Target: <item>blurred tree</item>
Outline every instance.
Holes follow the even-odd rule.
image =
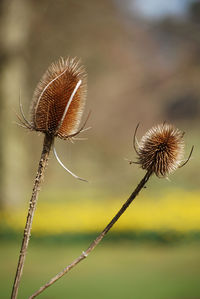
[[[200,22],[200,3],[199,1],[195,1],[191,3],[190,6],[189,10],[192,21],[193,20],[198,23]]]
[[[16,119],[15,113],[18,101],[20,90],[21,89],[26,96],[27,76],[27,69],[24,57],[29,31],[29,25],[31,20],[30,15],[30,1],[22,0],[5,0],[0,2],[1,25],[0,44],[0,70],[1,74],[0,91],[0,113],[1,123],[0,132],[1,136],[0,143],[0,164],[1,168],[0,181],[0,202],[1,208],[8,201],[17,204],[22,194],[22,190],[26,184],[23,179],[23,173],[25,179],[26,151],[23,142],[19,135],[19,129],[13,123]]]
[[[4,162],[4,154],[3,147],[4,141],[3,143],[4,137],[4,130],[2,121],[3,119],[3,112],[4,108],[3,97],[3,83],[1,79],[0,81],[0,117],[1,121],[0,130],[0,137],[1,135],[0,142],[0,210],[2,210],[4,206],[4,169],[5,171]],[[2,46],[2,31],[1,29],[0,40],[0,76],[2,79],[2,74],[3,66],[5,62],[6,59],[4,50]],[[4,0],[0,1],[0,28],[2,28],[3,5],[3,1]]]
[[[127,143],[137,122],[142,121],[144,127],[165,119],[170,105],[186,92],[191,95],[190,89],[194,90],[195,95],[199,95],[199,68],[197,62],[199,55],[199,28],[192,18],[192,11],[190,18],[147,22],[143,20],[138,20],[138,16],[131,18],[115,6],[115,1],[109,0],[67,0],[45,0],[41,1],[27,0],[1,0],[1,34],[0,39],[1,88],[0,92],[1,102],[0,118],[4,120],[5,127],[1,130],[1,143],[0,161],[1,169],[6,169],[6,178],[4,182],[0,179],[4,187],[7,198],[14,199],[17,203],[22,191],[27,184],[26,172],[34,175],[35,167],[33,161],[38,158],[38,137],[28,138],[29,142],[23,143],[24,132],[11,124],[15,117],[12,108],[17,107],[19,88],[22,92],[22,100],[29,98],[44,71],[51,62],[57,60],[59,56],[75,56],[80,57],[88,72],[88,105],[93,111],[90,123],[94,129],[87,134],[94,134],[87,142],[89,148],[97,148],[91,164],[89,155],[85,161],[95,168],[95,173],[101,169],[105,174],[105,166],[108,172],[107,160],[116,166],[114,153],[120,155],[127,150]],[[55,189],[58,175],[52,172]],[[187,104],[199,104],[189,99]],[[121,143],[120,148],[118,144],[120,135]],[[51,167],[48,172],[51,178]],[[29,160],[27,152],[31,153]],[[79,149],[75,147],[78,153]]]

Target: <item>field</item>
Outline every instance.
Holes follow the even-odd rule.
[[[160,201],[159,194],[155,197],[148,197],[142,194],[127,211],[112,230],[90,256],[64,277],[42,294],[39,298],[48,299],[80,299],[100,298],[113,299],[200,299],[200,240],[199,236],[200,226],[200,212],[199,191],[187,193],[179,190],[172,193],[166,193]],[[124,201],[122,198],[95,200],[85,200],[80,201],[75,199],[70,201],[60,200],[56,202],[48,196],[44,196],[38,204],[33,225],[32,237],[30,243],[19,293],[19,299],[25,299],[82,253],[95,237],[98,231],[102,230]],[[9,298],[14,277],[21,241],[21,235],[24,225],[26,213],[26,208],[7,209],[1,216],[1,227],[0,236],[1,240],[0,255],[1,270],[0,275],[0,299]]]
[[[47,299],[68,298],[78,299],[82,298],[129,299],[133,298],[140,299],[196,299],[200,298],[200,243],[182,243],[178,245],[161,245],[150,243],[137,243],[129,241],[117,241],[113,242],[106,240],[85,260],[69,273],[46,291],[39,298]],[[86,249],[88,242],[81,242],[74,244],[33,241],[29,250],[25,266],[24,274],[19,294],[20,299],[28,298],[42,283],[44,283],[80,254],[82,250]],[[11,287],[13,281],[19,246],[19,242],[4,240],[1,245],[0,249],[1,265],[0,279],[1,283],[1,299],[9,298]]]
[[[111,230],[117,232],[138,231],[136,232],[151,231],[158,232],[173,231],[179,234],[198,231],[200,230],[200,191],[184,192],[180,190],[176,190],[162,195],[161,200],[158,195],[153,197],[142,194],[133,202],[131,206]],[[40,235],[53,235],[65,233],[95,233],[102,230],[120,208],[125,201],[125,198],[108,198],[99,200],[85,199],[78,200],[72,196],[73,200],[66,201],[64,196],[58,196],[46,196],[40,199],[33,223],[33,233]],[[27,212],[25,206],[7,209],[0,217],[0,225],[3,229],[6,226],[9,230],[13,230],[17,232],[23,231]],[[55,201],[57,197],[61,199]]]

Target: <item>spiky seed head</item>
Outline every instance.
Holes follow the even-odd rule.
[[[31,122],[33,130],[39,131],[65,139],[70,135],[76,132],[80,123],[81,118],[85,104],[86,96],[86,73],[82,65],[81,67],[77,58],[69,59],[71,58],[65,59],[61,58],[58,62],[52,64],[47,70],[38,84],[33,95],[33,100],[31,108]],[[71,103],[68,102],[72,99]]]
[[[173,125],[164,123],[156,126],[150,129],[142,138],[139,144],[138,157],[139,163],[144,170],[150,171],[154,173],[159,177],[164,177],[173,172],[179,167],[183,158],[184,152],[184,144],[183,137],[184,133],[174,127]]]

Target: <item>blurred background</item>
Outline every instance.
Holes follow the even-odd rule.
[[[85,119],[89,110],[93,111],[87,125],[93,128],[81,134],[88,139],[77,141],[73,144],[68,141],[55,140],[57,151],[64,164],[77,174],[89,180],[88,184],[76,180],[64,171],[51,154],[33,223],[32,236],[25,265],[19,298],[26,298],[80,254],[106,225],[128,197],[145,173],[135,165],[129,165],[125,159],[137,159],[132,144],[135,127],[139,121],[138,140],[152,126],[164,121],[171,122],[185,133],[185,158],[189,155],[192,144],[195,148],[190,162],[167,180],[153,177],[139,196],[100,245],[88,259],[44,293],[40,298],[79,298],[196,299],[200,297],[200,137],[200,1],[187,0],[100,0],[47,0],[0,0],[0,7],[0,166],[0,233],[1,243],[0,252],[1,262],[0,287],[1,298],[9,298],[16,268],[27,210],[42,148],[43,135],[25,130],[16,125],[20,93],[25,113],[29,118],[29,108],[35,87],[48,66],[61,57],[79,57],[86,68],[88,75],[88,92]]]

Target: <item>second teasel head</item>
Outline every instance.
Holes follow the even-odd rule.
[[[61,58],[57,63],[53,63],[47,70],[38,84],[35,90],[31,107],[31,129],[33,130],[42,132],[56,137],[57,136],[63,139],[66,139],[77,132],[85,104],[86,98],[86,73],[84,69],[75,58],[71,59],[70,58],[66,59]]]
[[[184,152],[184,141],[183,139],[184,133],[170,124],[164,123],[153,127],[147,131],[138,144],[137,155],[138,153],[138,163],[141,167],[149,172],[154,173],[159,177],[165,177],[169,174],[173,172],[179,167],[180,167],[183,160]]]

